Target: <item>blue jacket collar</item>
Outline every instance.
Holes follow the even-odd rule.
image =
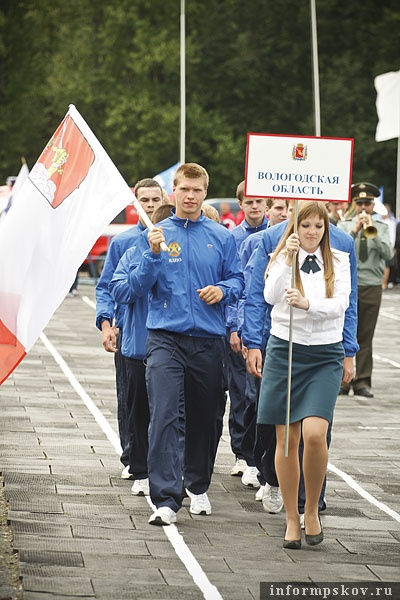
[[[261,224],[257,226],[250,226],[250,224],[245,219],[241,222],[240,227],[241,227],[245,230],[249,231],[253,233],[267,228],[269,223],[268,219],[264,216],[263,220]]]
[[[170,217],[172,221],[178,224],[186,227],[190,224],[191,226],[195,226],[196,224],[204,222],[206,218],[203,214],[202,212],[197,220],[192,220],[188,218],[180,218],[176,216],[176,212],[175,208],[171,210],[171,217]]]

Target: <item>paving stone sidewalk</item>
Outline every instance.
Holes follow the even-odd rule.
[[[11,527],[8,523],[8,508],[3,479],[0,475],[0,600],[22,600],[22,583],[19,574],[19,566],[18,555],[13,548],[13,532]]]
[[[154,599],[191,600],[205,597],[174,550],[163,529],[147,524],[151,511],[146,499],[130,495],[131,482],[120,479],[121,466],[114,448],[41,339],[0,389],[0,472],[6,488],[0,488],[0,600],[49,600],[86,599],[117,600]],[[228,600],[258,600],[261,582],[400,582],[400,523],[396,516],[400,508],[400,419],[399,388],[400,288],[385,292],[375,340],[374,400],[351,396],[338,398],[329,463],[355,481],[368,494],[395,512],[391,515],[360,495],[336,472],[329,472],[326,498],[328,509],[322,518],[326,541],[315,549],[305,545],[300,551],[283,550],[284,514],[268,515],[255,500],[255,490],[243,487],[239,478],[228,475],[233,462],[226,422],[209,493],[213,512],[209,517],[191,516],[187,499],[178,515],[177,529],[221,599]],[[44,332],[92,401],[116,432],[116,408],[113,359],[101,347],[100,335],[94,326],[94,288],[80,285],[78,296],[66,298]]]

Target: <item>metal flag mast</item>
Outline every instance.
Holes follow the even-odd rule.
[[[315,137],[321,137],[320,107],[319,78],[317,32],[316,7],[315,0],[310,0],[311,16],[312,59],[313,81],[314,114],[315,128]],[[289,443],[290,411],[291,403],[292,356],[293,354],[293,306],[289,305],[289,335],[288,358],[288,371],[287,390],[286,413],[285,429],[284,456],[288,457]],[[291,285],[293,289],[295,285],[295,278],[297,255],[293,253],[292,262],[292,272]],[[297,233],[298,225],[298,200],[294,200],[294,233]]]
[[[311,6],[311,23],[312,45],[313,82],[314,104],[315,137],[320,137],[321,135],[320,100],[319,81],[318,51],[317,30],[316,8],[316,4],[315,0],[310,0]]]
[[[185,154],[186,132],[186,114],[185,71],[185,0],[181,0],[180,30],[180,106],[180,163],[185,164]]]

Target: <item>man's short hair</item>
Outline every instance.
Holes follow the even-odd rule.
[[[244,189],[245,179],[238,184],[236,191],[236,197],[239,202],[242,202],[244,197]]]
[[[203,178],[204,183],[207,190],[209,183],[209,177],[207,171],[200,165],[196,163],[185,163],[180,165],[175,173],[173,182],[174,186],[178,185],[180,179],[184,177],[191,179]]]
[[[202,211],[205,217],[215,221],[215,222],[220,223],[220,216],[218,210],[213,206],[211,204],[203,203],[202,206]]]
[[[154,212],[151,218],[152,223],[155,224],[171,216],[171,211],[175,206],[174,204],[170,203],[164,203],[157,207]]]
[[[288,199],[284,198],[267,198],[267,206],[270,210],[271,209],[276,201],[278,201],[283,200],[286,204],[287,207],[288,205]]]
[[[141,188],[147,188],[156,187],[160,189],[161,196],[162,194],[162,190],[161,186],[156,180],[149,178],[145,178],[140,180],[135,184],[134,189],[134,193],[136,197],[137,193],[137,190]]]

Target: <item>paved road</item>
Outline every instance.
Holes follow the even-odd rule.
[[[254,600],[260,598],[260,582],[310,582],[372,583],[400,581],[400,411],[399,394],[400,288],[385,292],[375,340],[374,400],[341,396],[336,409],[326,497],[328,508],[323,517],[325,542],[316,548],[306,547],[299,551],[283,550],[284,514],[268,515],[254,499],[254,490],[247,489],[229,473],[233,459],[225,426],[209,496],[214,510],[209,517],[191,516],[187,500],[179,513],[177,527],[159,528],[147,524],[151,509],[145,498],[133,497],[130,492],[131,483],[120,478],[121,469],[116,448],[116,407],[112,356],[105,353],[100,344],[100,335],[94,326],[94,287],[80,284],[79,296],[66,298],[30,354],[0,388],[0,466],[8,502],[8,516],[18,557],[24,600],[58,600],[70,598],[111,600],[162,599]],[[1,561],[0,598],[21,598]],[[3,547],[8,538],[1,536]]]

